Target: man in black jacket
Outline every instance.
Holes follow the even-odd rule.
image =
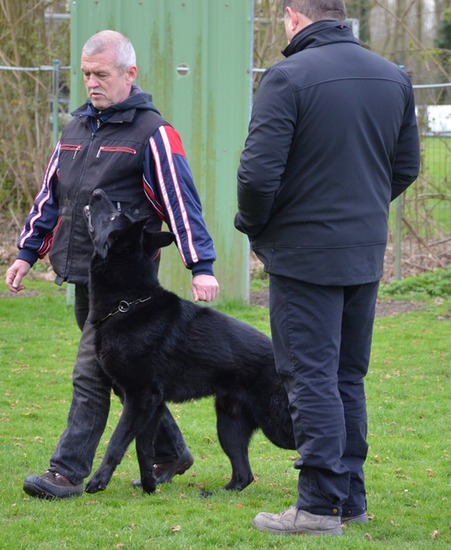
[[[285,26],[289,44],[283,53],[288,58],[270,68],[263,77],[254,104],[249,131],[238,172],[238,210],[235,226],[250,237],[251,245],[270,275],[270,318],[277,368],[288,394],[299,458],[294,466],[300,470],[296,505],[281,514],[258,513],[252,526],[273,533],[341,534],[341,522],[368,522],[363,466],[367,453],[367,421],[363,380],[368,368],[378,283],[382,275],[390,203],[416,179],[419,171],[419,142],[412,86],[405,71],[361,47],[344,21],[346,16],[344,0],[284,0]]]

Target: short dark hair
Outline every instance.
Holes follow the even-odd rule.
[[[321,20],[330,19],[341,21],[345,20],[347,16],[345,2],[345,0],[283,0],[283,11],[287,7],[289,7],[305,16],[313,22]]]

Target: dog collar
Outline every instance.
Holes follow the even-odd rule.
[[[149,296],[150,297],[136,299],[136,300],[129,302],[125,300],[121,300],[118,304],[117,308],[95,323],[94,323],[96,327],[111,317],[119,313],[127,313],[132,305],[143,303],[149,301],[153,297]]]

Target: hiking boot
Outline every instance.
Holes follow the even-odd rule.
[[[352,523],[361,523],[361,524],[369,522],[369,518],[366,512],[364,513],[359,515],[351,516],[342,516],[341,520],[343,524]]]
[[[23,486],[24,492],[33,497],[50,500],[67,498],[75,496],[81,496],[83,493],[83,483],[78,484],[74,484],[65,477],[57,472],[48,470],[40,476],[32,475],[28,476],[25,481]]]
[[[170,483],[175,475],[182,475],[193,465],[194,459],[189,449],[187,447],[180,456],[176,460],[163,463],[154,464],[153,471],[157,484]],[[134,487],[141,487],[141,480],[136,480],[132,482]]]
[[[255,518],[252,524],[253,528],[275,534],[290,534],[327,535],[342,535],[341,519],[339,516],[315,515],[303,510],[299,510],[295,505],[289,509],[281,514],[259,513]]]

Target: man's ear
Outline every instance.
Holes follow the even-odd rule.
[[[127,71],[127,83],[131,85],[134,81],[136,78],[138,74],[138,68],[135,66],[131,66]]]
[[[297,11],[290,7],[286,7],[285,24],[285,30],[289,43],[295,35],[302,30],[314,22],[303,14]]]
[[[299,16],[300,14],[292,8],[287,6],[286,11],[286,16],[288,19],[288,25],[291,32],[295,32],[296,29],[299,23]]]

